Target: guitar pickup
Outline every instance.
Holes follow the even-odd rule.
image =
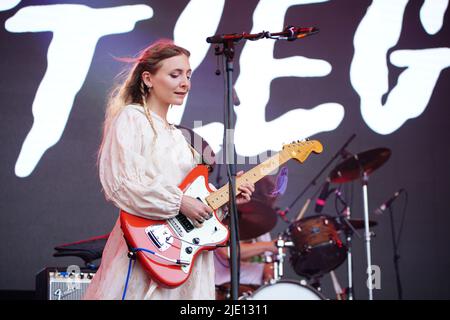
[[[181,213],[180,213],[176,216],[175,217],[177,220],[182,226],[185,230],[188,233],[194,229],[194,227],[191,223],[188,218]]]

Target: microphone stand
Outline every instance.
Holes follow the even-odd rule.
[[[221,51],[218,45],[215,47],[215,55],[223,54],[226,59],[226,102],[225,113],[226,115],[224,132],[225,138],[225,146],[224,150],[227,167],[227,171],[229,190],[229,196],[230,228],[231,288],[231,300],[238,300],[239,278],[239,263],[238,259],[239,241],[239,231],[236,200],[236,151],[234,147],[233,90],[233,75],[234,43],[243,39],[248,40],[258,40],[264,38],[268,38],[278,40],[288,40],[290,41],[312,35],[320,31],[316,27],[305,28],[296,28],[288,25],[282,32],[272,33],[265,31],[255,34],[241,33],[243,34],[231,34],[217,35],[206,38],[206,42],[211,43],[222,44],[223,47]]]
[[[239,278],[239,270],[240,266],[238,254],[239,246],[238,219],[238,215],[236,203],[236,153],[234,145],[234,121],[233,98],[233,74],[234,68],[233,64],[234,54],[234,39],[224,41],[222,51],[217,45],[215,55],[223,54],[225,56],[226,82],[226,94],[225,125],[224,131],[225,139],[225,152],[226,165],[229,188],[229,203],[228,203],[230,219],[230,259],[231,281],[231,300],[238,300]]]
[[[234,43],[243,39],[250,40],[258,40],[264,38],[268,38],[278,40],[287,40],[291,41],[317,33],[318,29],[314,27],[304,28],[296,28],[289,25],[284,31],[277,33],[272,33],[264,31],[257,34],[247,34],[249,33],[217,35],[205,39],[209,43],[222,44],[223,47],[221,51],[218,45],[215,47],[215,55],[223,54],[226,59],[226,100],[224,137],[225,135],[225,154],[227,173],[229,184],[229,199],[230,229],[231,289],[231,300],[238,300],[239,278],[239,263],[238,256],[239,244],[238,221],[236,201],[236,154],[234,146],[234,127],[233,92],[233,73],[234,69],[233,65],[234,53]]]
[[[369,296],[369,300],[373,300],[373,285],[371,276],[372,272],[371,249],[371,233],[369,227],[369,219],[368,196],[368,188],[369,176],[365,170],[359,159],[357,154],[353,155],[353,157],[356,161],[359,166],[360,172],[360,177],[362,185],[363,200],[364,218],[365,239],[365,243],[366,259],[367,267],[366,271],[368,276],[367,279],[367,284]]]
[[[392,241],[393,241],[394,256],[393,259],[396,277],[397,288],[398,294],[398,299],[401,300],[403,299],[401,280],[400,281],[399,262],[400,256],[398,253],[398,245],[396,240],[394,223],[393,212],[391,205],[389,205],[389,209],[391,228]]]

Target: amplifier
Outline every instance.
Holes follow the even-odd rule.
[[[67,267],[48,267],[39,272],[36,276],[36,299],[41,300],[81,300],[88,286],[92,280],[95,274],[95,270],[89,269],[80,269],[80,266],[72,265]]]

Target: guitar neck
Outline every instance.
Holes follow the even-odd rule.
[[[245,173],[243,175],[236,179],[236,196],[241,192],[237,190],[242,184],[246,183],[250,183],[254,184],[261,179],[266,176],[275,172],[277,169],[291,158],[291,156],[285,152],[281,151]],[[219,208],[225,204],[229,201],[229,185],[228,183],[222,187],[205,198],[212,209],[215,210]]]

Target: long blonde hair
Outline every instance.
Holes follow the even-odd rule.
[[[131,68],[122,72],[118,76],[119,80],[124,79],[113,87],[109,96],[106,106],[105,118],[103,126],[103,138],[99,149],[98,156],[99,157],[104,144],[106,135],[115,117],[129,104],[138,104],[142,106],[154,132],[154,141],[157,137],[157,135],[149,109],[146,103],[150,91],[142,79],[142,73],[147,71],[154,75],[161,68],[161,61],[175,56],[185,54],[188,58],[191,53],[187,50],[174,44],[171,40],[162,39],[152,44],[143,50],[134,58],[121,58],[118,60],[132,64]]]

